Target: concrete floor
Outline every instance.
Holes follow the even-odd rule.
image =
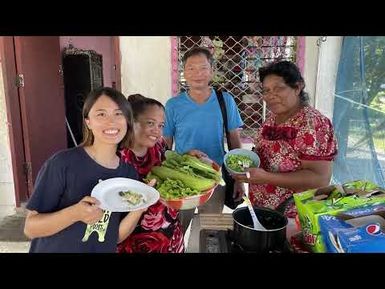
[[[30,242],[1,242],[0,240],[0,253],[28,253],[30,245]]]
[[[30,243],[23,233],[24,224],[25,220],[25,211],[23,208],[17,209],[11,206],[0,206],[0,253],[27,253],[29,250]]]

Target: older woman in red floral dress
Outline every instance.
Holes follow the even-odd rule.
[[[254,206],[268,207],[274,209],[292,197],[293,193],[328,185],[332,174],[332,163],[337,153],[337,144],[332,125],[329,119],[318,111],[308,105],[308,95],[304,91],[305,83],[297,66],[290,61],[280,61],[259,69],[259,75],[262,86],[262,95],[270,114],[256,134],[255,141],[255,150],[261,158],[260,168],[251,168],[249,180],[242,176],[233,176],[240,181],[250,182],[250,191],[249,196]],[[285,209],[285,215],[289,217],[295,217],[296,211],[293,202]]]
[[[161,103],[153,99],[136,94],[128,97],[132,107],[134,119],[134,130],[135,134],[134,143],[131,148],[128,148],[121,151],[121,156],[123,160],[133,165],[139,175],[139,178],[143,180],[152,167],[161,163],[164,158],[164,153],[166,149],[166,143],[162,137],[162,132],[164,124],[164,108]],[[124,241],[118,244],[118,253],[179,253],[184,252],[184,244],[182,228],[178,217],[179,211],[167,207],[158,201],[136,217],[137,225],[127,237]]]

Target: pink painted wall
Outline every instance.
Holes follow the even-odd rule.
[[[103,68],[104,86],[112,86],[112,81],[116,81],[113,67],[114,63],[114,55],[112,37],[98,36],[61,36],[60,41],[61,51],[71,43],[76,48],[87,50],[94,50],[103,56]]]
[[[304,74],[305,58],[305,37],[303,36],[299,36],[297,42],[297,65],[300,70],[302,75]]]
[[[178,91],[178,55],[177,38],[176,36],[172,36],[171,39],[171,52],[172,72],[172,95],[175,96],[177,95]]]

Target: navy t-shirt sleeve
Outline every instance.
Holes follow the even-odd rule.
[[[36,179],[33,193],[26,207],[30,210],[35,210],[40,213],[46,213],[56,211],[59,204],[61,198],[65,190],[65,169],[61,162],[60,162],[54,157],[46,161],[40,170]]]

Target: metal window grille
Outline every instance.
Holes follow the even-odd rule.
[[[258,72],[258,68],[265,65],[270,62],[280,59],[296,62],[297,42],[297,37],[285,36],[184,36],[177,37],[178,79],[177,90],[187,89],[183,73],[182,57],[186,51],[195,46],[201,46],[209,48],[213,54],[214,58],[214,70],[213,85],[226,90],[232,94],[237,104],[242,118],[245,124],[240,136],[245,139],[252,137],[257,129],[265,119],[266,113],[266,109],[260,93],[260,85]]]

